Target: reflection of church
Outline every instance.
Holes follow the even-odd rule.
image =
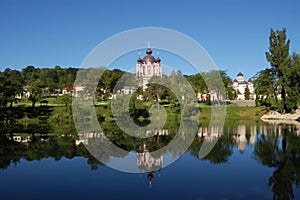
[[[144,170],[144,172],[148,172],[147,178],[149,179],[150,186],[152,185],[153,173],[154,171],[158,171],[160,173],[161,168],[162,168],[163,161],[163,157],[161,154],[158,158],[154,158],[148,150],[147,151],[146,144],[142,144],[137,151],[137,162],[138,168],[141,174]]]
[[[136,68],[136,76],[138,84],[138,87],[142,87],[145,88],[152,76],[162,76],[162,68],[161,61],[159,57],[155,58],[152,55],[152,51],[150,47],[150,42],[148,42],[148,47],[146,51],[146,55],[147,54],[143,59],[139,57],[137,61]]]
[[[239,152],[242,153],[245,151],[247,145],[250,145],[250,147],[254,146],[257,133],[257,129],[256,125],[252,126],[251,125],[247,131],[246,125],[238,125],[237,129],[233,131],[235,132],[233,134],[233,139],[237,146]],[[224,134],[223,131],[223,127],[213,126],[209,127],[200,127],[197,134],[198,138],[198,140],[204,140],[204,139],[209,142],[216,140],[218,140]]]
[[[197,134],[199,140],[200,140],[204,139],[208,141],[212,141],[217,139],[221,137],[223,135],[223,131],[222,127],[216,126],[213,126],[209,127],[200,127]]]
[[[248,144],[251,146],[253,146],[254,145],[257,132],[256,131],[256,127],[255,125],[250,127],[250,132],[248,131],[247,133],[246,129],[246,125],[239,125],[237,128],[237,132],[234,136],[234,139],[237,145],[239,152],[242,153],[245,151],[247,143]],[[248,139],[247,137],[248,134]]]

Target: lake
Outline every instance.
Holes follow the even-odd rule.
[[[1,199],[19,199],[23,198],[38,199],[152,199],[285,199],[293,198],[300,199],[300,128],[294,125],[273,125],[253,122],[253,123],[240,123],[233,125],[227,125],[210,139],[218,141],[213,148],[205,158],[200,158],[199,153],[201,147],[209,132],[214,132],[208,127],[200,127],[198,132],[189,149],[178,159],[167,167],[161,168],[166,160],[164,156],[156,158],[151,156],[151,151],[145,149],[160,148],[160,143],[167,144],[170,140],[171,130],[161,130],[161,136],[150,141],[134,143],[129,139],[125,142],[124,148],[136,155],[134,163],[142,173],[125,173],[106,166],[92,156],[83,144],[87,142],[71,135],[49,136],[45,135],[21,136],[16,134],[12,137],[2,137],[0,149],[1,160],[0,165],[0,189]],[[155,141],[156,145],[150,146]]]

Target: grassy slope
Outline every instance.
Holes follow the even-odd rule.
[[[261,116],[265,113],[265,109],[262,107],[241,107],[234,105],[230,105],[226,106],[226,119],[231,120],[259,120],[260,116]],[[107,117],[111,115],[111,112],[106,108],[108,104],[108,108],[110,103],[111,102],[107,101],[106,101],[106,102],[97,103],[96,110],[97,114],[100,115],[101,113]],[[209,106],[205,104],[199,104],[200,106],[201,114],[200,119],[203,120],[210,119],[211,115],[211,106]],[[64,107],[64,105],[62,104],[57,104],[56,102],[56,98],[47,98],[45,99],[49,101],[48,105],[54,107],[54,109],[57,107]],[[19,107],[31,107],[31,102],[27,100],[23,100],[19,102],[17,103],[19,104],[14,104],[14,106]],[[40,102],[36,102],[36,107],[40,107]]]
[[[225,124],[231,124],[244,122],[242,123],[254,123],[258,121],[260,121],[260,117],[266,112],[264,108],[262,107],[241,107],[234,105],[230,105],[226,106],[226,111]],[[207,125],[209,124],[211,117],[211,109],[212,107],[204,105],[200,105],[200,123]]]

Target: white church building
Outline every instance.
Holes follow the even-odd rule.
[[[254,86],[254,85],[251,79],[250,79],[246,82],[244,78],[244,76],[240,71],[237,75],[237,78],[232,82],[232,86],[235,90],[237,93],[237,100],[245,100],[245,89],[248,87],[250,94],[250,99],[255,99]]]
[[[150,47],[150,42],[148,42],[148,47],[146,51],[146,54],[143,59],[139,56],[138,60],[137,58],[136,71],[137,84],[139,88],[140,87],[146,88],[146,86],[151,78],[151,77],[156,76],[162,76],[162,69],[161,60],[159,57],[155,58],[152,55],[152,51]]]

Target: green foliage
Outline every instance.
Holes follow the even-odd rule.
[[[226,90],[227,99],[231,100],[235,100],[237,97],[237,91],[231,87],[227,87]]]
[[[75,81],[77,70],[79,69],[75,68],[61,68],[60,66],[56,66],[53,68],[36,68],[33,66],[28,66],[22,70],[22,76],[25,83],[25,85],[31,86],[33,85],[37,85],[41,88],[47,88],[47,90],[42,92],[45,94],[51,94],[57,89],[61,89],[65,87],[71,90],[74,84],[74,79]]]
[[[233,153],[233,147],[234,147],[232,135],[223,135],[219,141],[218,139],[218,141],[214,147],[209,153],[209,154],[202,159],[207,160],[214,164],[227,163],[229,159],[229,158]],[[199,156],[199,151],[202,145],[203,145],[203,141],[200,141],[200,142],[196,140],[195,139],[190,148],[191,149],[190,153],[194,156],[198,158]]]
[[[28,99],[32,102],[32,107],[35,107],[36,102],[40,100],[41,99],[43,95],[42,94],[42,90],[43,86],[40,80],[36,80],[36,81],[32,83],[29,90],[31,94],[30,95]]]
[[[0,72],[0,128],[0,132],[3,133],[11,132],[12,129],[15,125],[16,120],[15,117],[16,114],[12,108],[13,103],[17,103],[18,101],[17,97],[15,96],[21,93],[23,88],[23,84],[22,79],[20,79],[21,75],[18,71],[7,68],[3,71],[5,72]],[[11,105],[7,109],[8,104]]]
[[[220,92],[220,95],[226,96],[230,99],[234,99],[236,94],[232,89],[231,86],[232,81],[230,77],[228,76],[226,71],[222,70],[212,70],[208,72],[203,72],[198,74],[187,76],[185,76],[196,92],[206,93],[211,92],[207,90],[216,90]]]
[[[286,29],[274,31],[272,28],[269,39],[269,52],[266,52],[266,57],[270,64],[272,68],[268,68],[257,73],[254,83],[255,87],[256,97],[257,95],[256,102],[257,105],[264,105],[278,110],[281,112],[291,112],[297,108],[299,104],[300,84],[299,86],[300,72],[300,60],[299,55],[295,53],[291,56],[289,54],[289,50],[290,40],[287,40],[286,33]],[[278,100],[278,96],[280,97]]]
[[[168,95],[169,88],[168,90],[165,86],[158,84],[160,83],[152,83],[148,84],[146,89],[144,93],[145,98],[152,101],[154,100],[155,101],[158,103],[162,100],[165,99]],[[151,79],[157,78],[159,77],[154,77]]]
[[[294,199],[293,188],[293,184],[299,185],[299,151],[300,141],[295,132],[291,132],[291,127],[283,126],[282,129],[282,138],[279,137],[278,132],[268,134],[257,138],[258,140],[255,146],[253,154],[255,159],[261,164],[275,169],[272,175],[269,179],[268,186],[272,187],[273,195],[274,199]]]
[[[300,81],[299,83],[300,77],[300,55],[295,53],[290,57],[290,59],[289,66],[287,75],[287,95],[286,100],[287,108],[293,110],[295,110],[300,104]]]
[[[71,110],[63,107],[58,107],[52,112],[47,122],[52,127],[52,131],[56,133],[57,134],[71,134],[76,135],[77,133],[75,127],[73,118]]]
[[[245,94],[245,100],[250,100],[250,91],[248,87],[249,86],[246,86],[244,96]]]
[[[65,104],[66,108],[67,107],[71,106],[72,102],[72,95],[70,94],[65,94],[63,95],[58,97],[56,101],[57,103],[61,104]]]
[[[23,82],[21,78],[21,74],[20,72],[16,70],[12,70],[8,68],[1,73],[0,71],[0,105],[2,108],[6,108],[8,103],[10,103],[10,106],[12,106],[12,103],[17,102],[16,95],[21,93],[23,89]]]
[[[278,93],[277,92],[276,78],[274,70],[272,69],[267,68],[258,72],[255,77],[254,83],[255,89],[256,94],[259,96],[265,96],[265,98],[272,98],[270,97],[276,98]]]
[[[32,142],[28,143],[22,143],[14,142],[6,138],[2,137],[0,140],[0,158],[1,156],[0,165],[0,169],[5,169],[12,164],[16,165],[22,160],[32,161],[35,160],[40,160],[44,158],[54,158],[55,160],[59,160],[65,157],[69,159],[80,156],[88,159],[87,164],[91,166],[91,170],[95,169],[102,164],[91,155],[82,144],[78,146],[75,145],[75,137],[34,137]]]
[[[134,93],[131,97],[129,103],[129,111],[130,115],[133,119],[137,119],[141,117],[145,118],[149,118],[149,115],[148,108],[144,103],[143,101],[137,98],[138,93]]]
[[[275,32],[272,28],[270,33],[269,42],[269,52],[266,52],[266,58],[274,70],[277,79],[277,83],[280,89],[281,99],[282,99],[280,108],[279,108],[281,112],[289,112],[290,110],[291,109],[287,106],[286,99],[287,92],[286,90],[288,86],[287,85],[288,64],[289,60],[289,50],[290,40],[287,40],[286,34],[286,30],[284,27],[282,30],[278,30]]]
[[[204,92],[202,91],[207,91],[207,87],[204,79],[203,78],[202,74],[198,73],[198,74],[187,76],[184,77],[189,81],[189,82],[192,86],[196,93],[197,92],[199,91]]]

